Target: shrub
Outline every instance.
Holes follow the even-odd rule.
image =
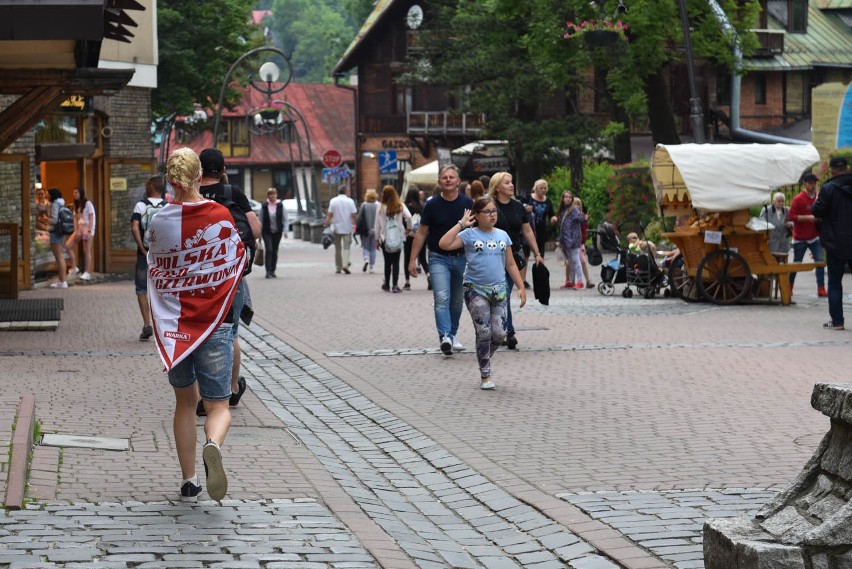
[[[610,203],[609,212],[609,218],[622,236],[631,231],[644,233],[645,228],[659,217],[655,194],[651,178],[650,167],[646,161],[639,161],[614,167],[614,171],[608,180],[607,189]]]

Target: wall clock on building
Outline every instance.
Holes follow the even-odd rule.
[[[415,29],[419,28],[422,23],[424,14],[422,9],[419,5],[415,4],[409,8],[407,13],[406,20],[407,25],[411,29]]]

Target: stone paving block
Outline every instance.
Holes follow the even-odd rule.
[[[597,555],[588,556],[570,561],[570,566],[574,569],[618,569],[618,566],[607,559]]]

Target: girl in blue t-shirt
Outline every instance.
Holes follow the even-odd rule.
[[[521,308],[526,303],[526,294],[521,277],[511,252],[512,242],[507,233],[494,227],[497,220],[496,204],[488,197],[480,197],[474,202],[472,210],[465,209],[463,218],[440,238],[439,246],[444,250],[452,250],[464,246],[467,263],[463,280],[465,303],[471,315],[476,335],[476,349],[481,378],[481,389],[494,389],[495,385],[491,378],[490,359],[506,338],[506,324],[508,295],[505,274],[509,274],[518,289]]]

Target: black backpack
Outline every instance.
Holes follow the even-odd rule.
[[[231,184],[225,184],[223,187],[223,195],[216,194],[213,200],[227,208],[230,212],[237,230],[249,256],[244,273],[242,274],[247,275],[251,272],[256,251],[256,242],[246,214],[238,204],[233,199],[233,190]]]

